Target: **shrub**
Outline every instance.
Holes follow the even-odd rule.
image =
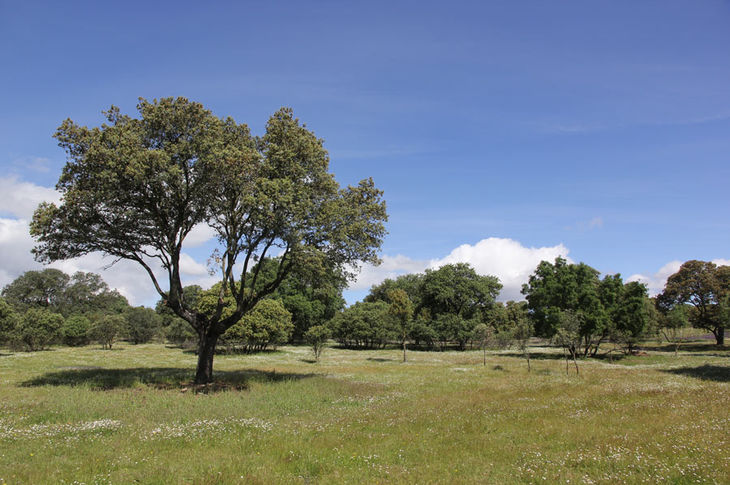
[[[64,344],[71,346],[80,346],[88,343],[88,334],[90,327],[89,319],[81,315],[73,315],[66,319],[61,329],[61,334]]]
[[[59,337],[60,331],[64,323],[63,316],[57,313],[53,313],[44,309],[30,308],[19,320],[14,333],[15,340],[31,351],[40,350],[46,348]]]
[[[126,323],[126,321],[124,317],[120,315],[107,315],[97,318],[93,323],[89,331],[90,337],[95,341],[101,344],[103,348],[111,349],[113,344],[124,330]]]
[[[223,336],[224,342],[233,348],[237,348],[248,352],[264,350],[269,346],[275,346],[288,340],[293,330],[291,313],[285,309],[280,301],[271,299],[265,299],[258,302],[252,311],[247,314],[237,323],[230,328]]]
[[[133,344],[148,343],[158,332],[161,325],[161,318],[154,310],[140,306],[128,310],[125,315],[127,327],[127,336]]]

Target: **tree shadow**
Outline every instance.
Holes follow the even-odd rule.
[[[304,379],[318,375],[313,373],[304,374],[248,369],[233,371],[214,371],[214,382],[205,386],[196,386],[191,382],[194,375],[194,369],[186,368],[145,367],[139,368],[110,369],[106,368],[74,368],[48,373],[21,383],[21,387],[54,386],[66,386],[73,387],[82,386],[101,391],[136,387],[140,384],[159,389],[178,389],[186,392],[190,387],[197,392],[212,392],[226,390],[245,390],[254,382],[269,383]]]
[[[529,350],[530,359],[539,360],[565,360],[564,354],[556,352],[541,352]],[[497,354],[492,354],[494,355],[520,358],[524,359],[525,357],[522,352],[501,352]]]
[[[665,372],[677,375],[683,375],[696,378],[703,380],[707,380],[719,382],[730,382],[730,367],[706,364],[698,367],[683,367],[664,370]]]
[[[389,358],[370,357],[365,360],[376,362],[390,362],[395,361],[395,359]]]
[[[706,355],[724,357],[730,357],[727,347],[722,346],[718,346],[714,343],[690,341],[691,342],[682,342],[679,348],[679,352],[684,352],[699,353],[696,355]],[[662,344],[655,347],[646,348],[649,350],[672,353],[676,350],[674,344]]]

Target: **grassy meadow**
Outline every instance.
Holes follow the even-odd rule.
[[[490,352],[484,367],[481,352],[408,352],[408,363],[400,363],[400,350],[358,351],[328,348],[316,364],[308,347],[283,347],[271,353],[216,356],[216,387],[206,394],[189,387],[195,364],[195,354],[157,343],[136,346],[121,344],[109,351],[93,346],[29,353],[0,350],[0,484],[273,483],[730,483],[730,352],[701,342],[681,348],[677,357],[669,347],[654,347],[645,355],[620,359],[579,361],[580,376],[571,368],[568,376],[559,350],[533,347],[532,373],[522,358],[511,352]]]

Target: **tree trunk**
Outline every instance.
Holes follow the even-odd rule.
[[[712,333],[714,333],[716,340],[716,345],[719,346],[724,346],[724,340],[725,328],[723,327],[719,327]]]
[[[213,363],[216,345],[218,339],[218,335],[210,333],[202,333],[199,337],[198,350],[198,359],[195,380],[195,384],[200,385],[211,383],[213,378]]]
[[[403,361],[405,364],[406,360],[406,340],[404,337],[403,342]]]
[[[486,366],[486,347],[484,347],[483,350],[483,365]]]
[[[524,354],[527,361],[528,369],[528,373],[532,372],[531,371],[530,358],[529,351],[525,351]]]

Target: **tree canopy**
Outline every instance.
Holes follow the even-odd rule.
[[[264,136],[253,136],[248,127],[229,118],[220,119],[199,104],[183,98],[167,98],[150,101],[139,99],[139,119],[123,114],[114,106],[105,113],[107,122],[96,128],[81,126],[67,118],[54,135],[68,157],[56,188],[62,193],[61,205],[43,203],[35,212],[30,233],[39,241],[33,252],[39,260],[47,262],[99,252],[118,259],[131,260],[143,267],[166,304],[193,327],[198,337],[198,364],[195,383],[211,382],[213,357],[218,338],[261,300],[276,289],[293,267],[306,267],[313,274],[331,268],[350,278],[361,263],[378,261],[377,253],[385,233],[384,224],[387,217],[382,194],[370,179],[342,189],[328,170],[329,158],[322,141],[296,119],[291,109],[282,108],[268,120]],[[219,302],[210,312],[203,313],[185,300],[180,264],[185,238],[200,223],[214,229],[219,244],[211,259],[221,279]],[[264,261],[273,251],[279,255],[275,278],[262,287],[255,286]],[[234,295],[235,309],[231,315],[223,316],[225,294]],[[167,281],[157,281],[155,263],[163,268]]]
[[[696,260],[690,260],[681,265],[680,269],[668,278],[664,289],[657,299],[658,306],[666,312],[678,306],[685,305],[692,305],[694,311],[689,314],[690,321],[694,327],[706,329],[714,334],[717,345],[724,345],[725,328],[728,323],[728,314],[727,309],[730,304],[730,266],[718,266],[714,263]]]

